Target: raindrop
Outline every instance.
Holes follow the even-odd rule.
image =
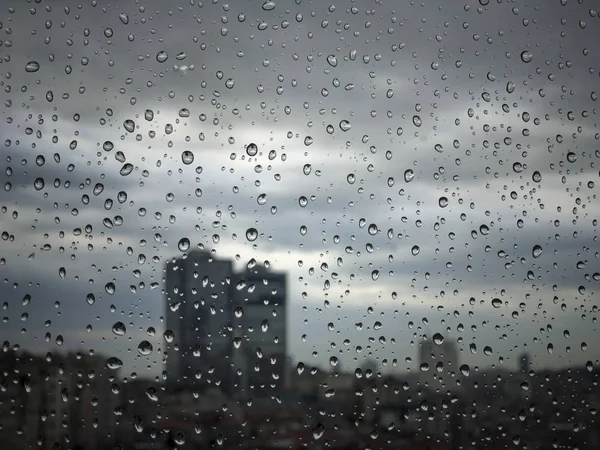
[[[186,150],[181,153],[182,162],[187,165],[191,164],[194,160],[194,156],[193,152],[189,150]]]
[[[34,184],[34,188],[38,191],[43,189],[45,185],[45,182],[43,178],[39,177],[35,179]]]
[[[345,132],[349,131],[351,129],[351,125],[349,121],[347,120],[341,120],[339,124],[340,129]]]
[[[533,54],[529,51],[523,51],[521,54],[521,59],[524,63],[528,63],[532,61],[533,57]]]
[[[114,283],[112,282],[108,282],[105,286],[105,290],[109,295],[113,295],[115,293],[116,287]]]
[[[444,341],[444,337],[439,333],[435,333],[433,336],[433,342],[437,345],[442,345]]]
[[[119,16],[120,21],[124,24],[127,25],[129,22],[129,18],[127,14],[125,13],[120,13]]]
[[[120,175],[124,176],[128,176],[133,170],[134,166],[130,163],[125,163],[120,170]]]
[[[154,113],[152,110],[148,109],[146,109],[144,114],[145,120],[150,121],[152,121],[154,117]]]
[[[173,331],[169,329],[168,329],[163,333],[163,337],[166,343],[171,343],[175,340],[174,339],[175,336]]]
[[[168,53],[165,51],[160,51],[156,56],[156,60],[160,63],[164,63],[168,58]]]
[[[312,431],[314,439],[317,440],[318,440],[323,436],[325,432],[325,428],[323,424],[319,423],[317,423],[317,424],[313,429]]]
[[[258,148],[256,144],[252,143],[249,143],[246,149],[246,153],[250,156],[252,157],[256,156],[258,152]]]
[[[422,120],[418,115],[414,115],[416,116],[413,116],[413,123],[416,127],[420,127],[422,124]]]
[[[500,308],[502,306],[502,302],[499,298],[496,298],[492,299],[492,306],[495,308]]]
[[[417,256],[420,252],[420,247],[418,245],[414,245],[411,249],[411,253],[413,256]]]
[[[258,237],[258,230],[255,228],[251,227],[246,230],[246,239],[251,242],[255,241]]]
[[[332,54],[331,53],[328,57],[327,55],[327,60],[328,64],[332,67],[336,67],[338,65],[338,61],[336,56]]]
[[[188,251],[190,247],[190,240],[186,237],[184,237],[180,239],[178,243],[178,247],[179,251],[184,252]]]
[[[30,73],[34,73],[38,71],[40,67],[39,63],[36,61],[30,61],[26,64],[25,68],[26,72]]]
[[[273,10],[276,6],[275,2],[271,1],[267,1],[262,5],[262,9],[266,11],[268,11]]]
[[[440,197],[439,200],[439,205],[442,209],[443,208],[447,207],[449,202],[448,201],[447,197]]]
[[[152,345],[149,341],[145,340],[141,342],[140,343],[138,347],[138,351],[142,356],[146,356],[151,354],[153,350],[153,346]]]
[[[404,179],[406,183],[410,182],[414,179],[415,175],[413,170],[411,169],[407,169],[404,173]]]
[[[86,297],[86,301],[90,306],[94,304],[96,300],[94,294],[90,293],[88,293]]]
[[[535,245],[532,250],[532,255],[534,258],[538,258],[543,252],[543,250],[541,246],[539,245]]]
[[[123,365],[123,362],[118,358],[114,357],[110,357],[107,361],[106,365],[109,369],[114,370],[120,369]]]
[[[115,335],[120,336],[122,336],[126,334],[126,327],[124,323],[119,321],[115,323],[114,323],[112,327],[112,331]]]
[[[537,183],[541,182],[542,178],[542,176],[540,172],[538,171],[534,171],[532,175],[532,180]]]
[[[123,122],[123,125],[126,131],[130,133],[134,132],[135,128],[135,123],[133,120],[129,119],[128,119]]]

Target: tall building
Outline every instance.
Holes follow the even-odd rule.
[[[266,396],[280,392],[285,385],[287,377],[286,327],[287,313],[287,282],[285,273],[273,272],[258,264],[237,274],[236,303],[234,312],[235,334],[234,364],[238,373],[238,391],[254,397]]]
[[[525,352],[520,355],[519,360],[519,369],[521,373],[523,373],[528,374],[530,370],[530,359],[529,354]]]
[[[167,383],[171,388],[189,386],[199,387],[216,386],[222,389],[228,387],[232,372],[231,365],[231,329],[233,286],[233,266],[231,260],[220,260],[205,251],[193,251],[183,257],[167,263],[166,272],[167,329],[165,335],[167,354]]]
[[[430,389],[446,389],[453,388],[452,375],[458,373],[459,369],[459,365],[458,350],[455,342],[447,340],[436,340],[431,338],[421,342],[419,349],[419,363],[421,366],[422,382],[427,383]]]

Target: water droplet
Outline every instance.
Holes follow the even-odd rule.
[[[521,54],[521,59],[524,63],[528,63],[532,61],[533,57],[533,54],[529,51],[523,51]]]
[[[123,365],[123,363],[119,358],[115,357],[110,357],[107,361],[106,365],[108,369],[115,370],[120,369]]]
[[[275,2],[271,1],[267,1],[262,5],[262,9],[266,11],[268,11],[273,10],[276,6]]]
[[[310,136],[306,136],[304,140],[305,147],[306,146],[311,146],[314,141],[312,137]]]
[[[156,60],[160,63],[164,63],[168,58],[168,53],[165,51],[159,51],[156,56]]]
[[[127,14],[125,13],[120,13],[119,16],[120,21],[124,24],[127,25],[129,22],[129,18]]]
[[[537,183],[541,182],[542,178],[542,176],[540,172],[538,171],[534,171],[532,175],[532,180]]]
[[[175,336],[173,331],[169,329],[168,329],[163,333],[163,337],[166,343],[171,343],[175,340],[174,339]]]
[[[128,119],[123,122],[123,125],[126,131],[130,133],[134,132],[135,128],[135,123],[133,120],[129,119]]]
[[[252,157],[256,156],[258,152],[258,148],[256,144],[252,143],[249,143],[246,149],[246,153],[250,156]]]
[[[150,121],[152,121],[154,117],[154,113],[152,110],[148,109],[146,109],[144,114],[145,120]]]
[[[107,282],[105,286],[105,290],[109,295],[113,295],[115,293],[116,289],[116,287],[114,283],[112,282]]]
[[[411,249],[411,253],[413,256],[417,256],[420,252],[420,247],[418,245],[414,245]]]
[[[258,230],[255,228],[251,227],[246,230],[246,239],[251,242],[255,241],[258,237]]]
[[[541,246],[539,245],[534,245],[533,249],[532,250],[532,254],[533,258],[538,258],[543,252],[543,250]]]
[[[416,116],[413,116],[413,123],[416,127],[420,127],[422,124],[422,120],[418,115],[414,115]]]
[[[439,333],[435,333],[432,338],[433,338],[433,342],[437,345],[442,345],[444,341],[444,336]]]
[[[113,142],[109,141],[105,141],[103,144],[103,150],[107,152],[109,152],[113,150],[114,146]]]
[[[317,423],[313,429],[312,431],[314,439],[317,440],[318,440],[323,436],[325,432],[325,428],[323,424],[319,423]]]
[[[349,121],[347,120],[341,120],[339,124],[340,129],[345,132],[349,131],[351,129],[351,125]]]
[[[188,251],[190,247],[190,240],[186,237],[184,237],[180,239],[178,243],[178,247],[179,251],[184,252]]]
[[[120,170],[120,175],[125,176],[127,176],[133,171],[134,167],[131,163],[125,163]]]
[[[138,351],[142,356],[146,356],[151,354],[153,350],[153,346],[152,345],[149,341],[145,340],[141,342],[140,343],[138,347]]]
[[[265,193],[261,194],[257,197],[257,203],[260,205],[265,205],[267,201],[267,194]]]
[[[407,169],[404,173],[404,179],[406,183],[410,182],[414,179],[415,175],[413,170],[411,169]]]
[[[572,152],[568,152],[566,156],[567,160],[569,163],[573,163],[577,160],[577,156],[576,153]]]
[[[469,376],[470,374],[470,367],[466,364],[464,364],[460,366],[460,371],[463,376]]]
[[[234,314],[236,318],[241,318],[243,315],[243,308],[239,306],[237,306],[234,310]]]
[[[34,184],[34,188],[38,191],[43,189],[45,185],[45,182],[43,178],[39,177],[35,179]]]
[[[440,197],[439,200],[439,205],[442,209],[443,208],[447,207],[449,202],[448,201],[447,197]]]
[[[94,294],[90,293],[88,293],[86,297],[86,301],[90,306],[94,304],[96,300]]]
[[[124,323],[119,321],[115,323],[114,323],[112,327],[112,331],[115,335],[120,336],[122,336],[126,334],[126,327]]]
[[[186,150],[181,153],[182,162],[187,165],[192,164],[194,160],[194,154],[192,151]]]
[[[332,67],[337,67],[338,63],[337,57],[335,55],[331,54],[327,56],[327,60],[328,64]]]
[[[26,72],[30,73],[34,73],[38,71],[40,68],[40,66],[38,62],[36,61],[30,61],[26,64],[25,68]]]
[[[499,298],[496,298],[492,299],[492,306],[495,308],[500,308],[502,306],[502,302]]]

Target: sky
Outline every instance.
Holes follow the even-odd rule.
[[[243,268],[252,258],[288,273],[288,350],[293,361],[326,367],[332,355],[349,371],[371,357],[391,371],[417,370],[418,343],[437,332],[459,344],[461,364],[516,368],[519,353],[530,352],[534,368],[597,363],[600,350],[595,344],[600,264],[598,260],[598,166],[600,133],[597,124],[599,14],[587,2],[486,0],[461,2],[335,1],[143,1],[27,2],[7,0],[0,15],[0,61],[2,161],[0,200],[0,294],[3,302],[1,341],[39,352],[77,350],[122,358],[125,371],[153,377],[161,372],[165,303],[162,293],[166,260],[183,255],[177,243],[184,237]],[[142,340],[153,342],[154,352],[141,356],[136,349]],[[127,334],[118,337],[110,330],[117,320],[126,324]],[[249,228],[259,230],[255,241],[246,238]]]

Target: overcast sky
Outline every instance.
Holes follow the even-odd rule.
[[[349,370],[369,357],[398,361],[397,370],[417,369],[417,343],[436,332],[460,343],[460,361],[483,367],[501,363],[512,370],[522,350],[530,353],[535,368],[597,362],[600,350],[595,341],[598,295],[598,160],[600,149],[596,110],[600,56],[598,14],[588,5],[572,1],[516,1],[488,0],[460,2],[334,1],[138,1],[6,1],[0,15],[0,60],[2,163],[0,206],[3,340],[37,351],[90,350],[125,360],[125,373],[158,374],[161,370],[164,262],[181,254],[177,244],[183,236],[242,267],[253,257],[289,274],[289,352],[294,361],[323,365],[335,354]],[[136,346],[145,338],[155,343],[152,355],[139,357]],[[116,320],[127,324],[128,334],[119,338],[110,331]],[[260,235],[249,243],[245,231],[253,226]],[[106,283],[116,284],[112,296],[105,291]],[[96,297],[93,306],[85,300],[89,292]],[[59,334],[65,339],[61,348],[54,342]],[[246,151],[253,142],[259,152]]]

